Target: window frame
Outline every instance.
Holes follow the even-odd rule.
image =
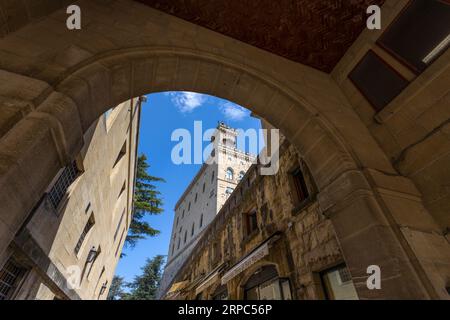
[[[415,76],[418,76],[424,72],[437,60],[443,55],[448,48],[450,48],[450,43],[439,53],[433,58],[431,62],[427,64],[423,70],[417,69],[417,67],[412,64],[406,59],[397,53],[388,46],[383,43],[381,39],[387,34],[402,17],[405,12],[410,8],[413,3],[413,0],[409,0],[407,4],[405,5],[377,39],[375,43],[381,48],[388,53],[398,61],[405,67],[409,70],[414,73]],[[440,0],[436,1],[444,2]]]
[[[370,105],[375,113],[376,114],[382,111],[392,103],[412,82],[408,79],[372,49],[369,49],[360,59],[350,71],[347,75],[347,77],[360,94],[364,97],[365,101]],[[358,68],[363,61],[369,54],[373,54],[378,60],[395,74],[405,81],[406,83],[399,93],[392,98],[387,104],[381,107],[377,106],[373,102],[364,91],[361,85],[360,85],[353,79],[351,77],[352,72],[357,68]]]
[[[258,221],[257,210],[256,208],[252,208],[244,213],[245,221],[244,226],[245,224],[244,233],[244,239],[249,239],[256,235],[259,231],[259,226]]]
[[[314,188],[309,184],[307,179],[308,175],[304,165],[303,166],[301,162],[288,172],[290,188],[291,188],[291,197],[293,204],[293,208],[292,212],[294,215],[299,213],[309,205],[313,202],[314,194],[313,192]],[[297,178],[298,174],[296,173],[300,173],[302,178],[302,184],[306,190],[307,196],[302,199],[299,196]],[[301,194],[304,194],[303,189]]]
[[[0,294],[0,301],[4,301],[13,299],[17,295],[25,280],[30,270],[27,266],[25,266],[14,258],[14,256],[10,256],[0,270],[0,279],[3,285],[9,286],[8,292]],[[17,274],[13,274],[13,282],[11,283],[2,280],[2,278],[6,272],[11,275],[13,273],[5,268],[11,265],[17,269]]]

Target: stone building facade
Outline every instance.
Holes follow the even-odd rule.
[[[440,0],[381,0],[371,2],[380,6],[382,14],[381,29],[366,28],[367,0],[339,1],[323,8],[318,0],[274,2],[210,1],[206,4],[213,10],[205,10],[205,1],[173,2],[118,0],[77,0],[86,22],[85,28],[75,31],[66,29],[68,1],[4,1],[0,3],[0,119],[0,255],[4,254],[39,199],[61,167],[67,166],[82,148],[83,136],[92,123],[112,106],[134,97],[155,92],[183,90],[218,96],[247,108],[279,129],[296,148],[309,168],[318,189],[317,202],[332,224],[342,252],[360,298],[415,299],[450,299],[450,189],[448,183],[450,176],[449,102],[450,52],[448,45],[450,3]],[[364,287],[367,266],[378,264],[382,271],[381,290],[370,290]],[[218,7],[228,19],[217,20]],[[247,11],[252,15],[236,15]]]
[[[321,210],[316,200],[317,189],[306,165],[295,148],[285,140],[280,149],[279,172],[273,176],[263,176],[259,174],[259,165],[252,166],[234,192],[205,231],[189,258],[175,277],[173,288],[164,298],[171,299],[358,299],[357,293],[341,251],[331,222]]]
[[[133,99],[112,108],[91,125],[84,135],[84,146],[71,164],[60,170],[38,202],[30,216],[0,259],[0,300],[7,299],[106,299],[107,294],[119,259],[131,219],[141,99]]]
[[[231,194],[248,169],[255,160],[255,156],[241,150],[237,148],[238,131],[220,122],[212,136],[212,155],[207,159],[175,205],[175,212],[167,261],[158,294],[163,295],[172,283],[173,277],[191,253],[203,231],[215,217],[217,213]]]

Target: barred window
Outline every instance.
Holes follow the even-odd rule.
[[[57,209],[65,194],[68,188],[75,180],[78,176],[80,172],[77,166],[75,160],[71,164],[64,168],[64,169],[59,177],[56,182],[48,193],[48,197],[53,207]]]
[[[6,263],[2,270],[0,270],[0,300],[9,300],[23,277],[27,269],[20,267],[11,257]]]
[[[94,217],[92,213],[86,224],[80,236],[75,248],[75,253],[78,254],[85,239],[87,235],[95,223]]]
[[[339,269],[338,270],[341,283],[346,283],[352,280],[352,278],[349,269],[347,267],[343,267]]]

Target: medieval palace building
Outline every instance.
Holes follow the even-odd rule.
[[[214,146],[211,156],[203,165],[186,189],[176,204],[174,220],[168,254],[168,258],[160,288],[160,294],[165,293],[174,276],[191,252],[204,230],[213,219],[241,180],[250,166],[255,160],[255,156],[237,149],[237,131],[220,122],[212,136]]]

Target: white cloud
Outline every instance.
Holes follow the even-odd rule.
[[[204,95],[192,92],[182,91],[184,92],[169,92],[168,94],[171,98],[172,103],[178,108],[180,112],[184,113],[188,113],[203,105],[206,101],[206,96]]]
[[[226,102],[220,106],[220,108],[225,117],[230,120],[239,121],[241,120],[250,114],[250,112],[246,109],[240,106],[230,102]]]

